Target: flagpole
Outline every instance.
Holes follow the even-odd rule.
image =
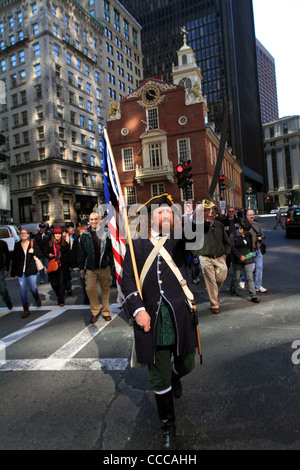
[[[138,273],[135,255],[130,231],[129,226],[126,208],[121,186],[118,173],[115,162],[107,131],[106,127],[103,128],[103,133],[110,153],[113,170],[115,175],[122,206],[122,210],[126,226],[127,238],[128,243],[130,251],[133,268],[135,279],[136,285],[141,298],[142,300],[142,294],[139,276]]]

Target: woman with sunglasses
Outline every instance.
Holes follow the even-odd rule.
[[[12,257],[11,276],[13,280],[17,275],[19,283],[20,292],[23,309],[22,318],[25,318],[29,316],[29,304],[27,292],[27,282],[28,282],[30,290],[35,300],[37,306],[41,307],[41,302],[37,286],[38,272],[34,257],[42,258],[42,254],[35,240],[30,241],[30,234],[26,229],[22,228],[20,232],[20,241],[16,242]]]

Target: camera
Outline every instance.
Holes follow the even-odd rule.
[[[265,237],[262,233],[258,233],[257,236],[258,239],[260,237],[262,240],[266,238]]]

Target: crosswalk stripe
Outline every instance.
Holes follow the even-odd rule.
[[[72,371],[89,370],[98,371],[103,369],[116,371],[123,370],[128,366],[128,358],[70,358],[72,359],[64,358],[56,358],[50,357],[45,359],[23,359],[0,361],[0,371],[49,371],[74,370]]]
[[[47,358],[39,359],[23,359],[5,360],[5,349],[9,346],[45,325],[50,321],[56,318],[67,310],[76,310],[89,309],[88,306],[77,305],[72,307],[68,306],[51,308],[52,307],[42,307],[50,311],[17,331],[10,334],[0,340],[1,349],[0,362],[0,371],[42,371],[52,370],[56,371],[61,370],[124,370],[128,364],[128,358],[74,358],[74,356],[102,331],[102,330],[111,323],[100,318],[95,324],[90,324],[60,348]],[[118,316],[121,311],[118,304],[110,305],[112,321]]]

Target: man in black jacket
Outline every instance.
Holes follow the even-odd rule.
[[[49,243],[52,238],[52,234],[47,229],[47,225],[43,223],[39,224],[40,231],[36,234],[35,238],[35,242],[36,241],[39,247],[42,254],[41,261],[46,269],[49,261],[48,258],[48,253]],[[40,282],[41,284],[45,283],[45,271],[44,269],[40,271],[39,272],[40,278]]]
[[[219,292],[227,276],[228,271],[225,260],[231,250],[231,246],[223,224],[223,223],[215,219],[212,214],[213,203],[208,200],[204,200],[202,203],[204,207],[204,243],[202,248],[197,252],[200,260],[202,271],[210,301],[211,312],[215,314],[219,313]]]
[[[2,240],[0,240],[0,294],[9,309],[12,309],[12,304],[11,299],[8,292],[6,284],[5,277],[7,277],[9,271],[10,263],[11,259],[7,244],[7,243]]]

